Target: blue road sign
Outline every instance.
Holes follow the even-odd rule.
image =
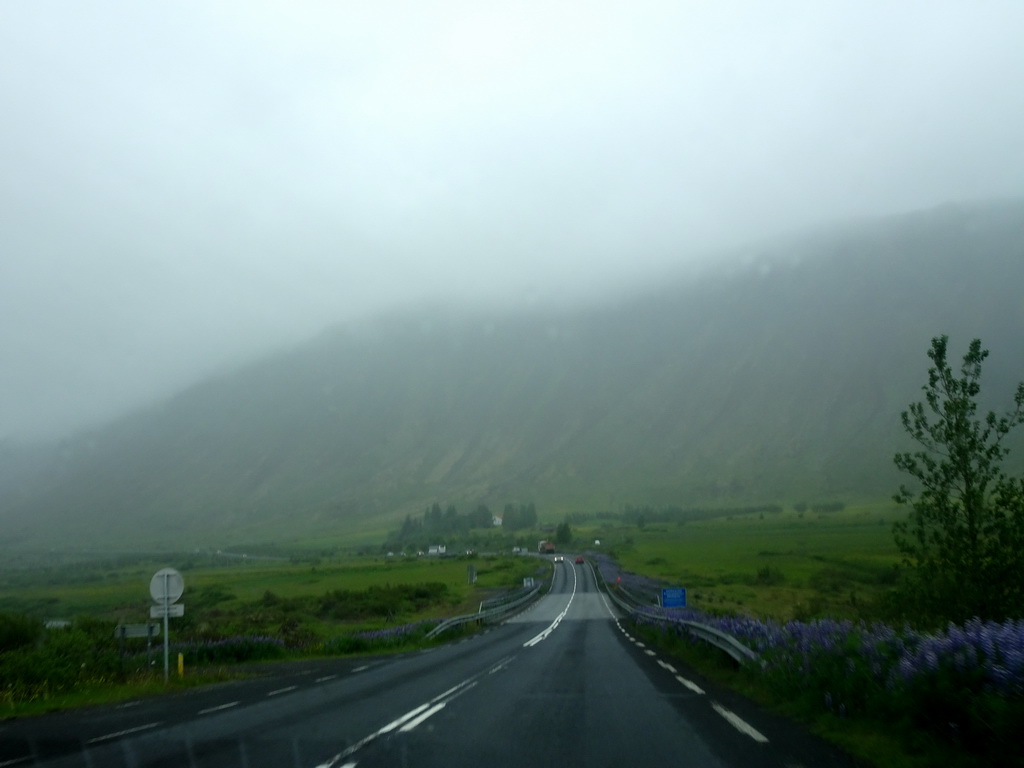
[[[686,607],[686,588],[662,588],[662,596],[661,605],[666,608],[671,607]]]

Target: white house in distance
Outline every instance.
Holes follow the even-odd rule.
[[[494,527],[498,527],[502,526],[503,522],[503,517],[500,515],[492,515],[492,523]]]
[[[438,556],[446,554],[446,545],[430,545],[428,549],[428,555]]]

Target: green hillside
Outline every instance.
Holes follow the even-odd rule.
[[[534,500],[543,519],[558,520],[565,512],[618,508],[625,504],[700,506],[887,499],[898,482],[890,456],[905,446],[898,415],[925,382],[930,337],[947,332],[957,357],[975,335],[992,351],[984,382],[997,407],[1008,405],[1013,385],[1024,376],[1024,203],[960,206],[837,227],[731,254],[726,267],[585,309],[523,313],[424,309],[330,330],[306,345],[182,392],[170,401],[30,457],[10,446],[0,476],[1,519],[9,546],[214,545],[330,537],[383,528],[437,500],[461,508]]]

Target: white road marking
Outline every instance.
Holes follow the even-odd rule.
[[[1,762],[0,763],[0,768],[4,768],[7,766],[11,766],[26,762],[31,759],[31,756],[24,756],[26,757],[17,758]]]
[[[637,647],[642,649],[646,647],[644,643],[638,641],[634,641]]]
[[[429,708],[429,704],[423,704],[398,718],[387,725],[378,730],[374,736],[383,735],[397,728],[420,713]]]
[[[333,768],[337,762],[350,756],[377,738],[398,728],[403,732],[410,730],[441,709],[450,701],[474,687],[476,683],[473,677],[463,681],[430,700],[430,701],[411,710],[377,731],[365,737],[329,760],[316,766],[316,768]],[[348,763],[344,765],[355,765],[355,763]]]
[[[435,705],[412,720],[408,722],[399,729],[399,732],[407,732],[412,730],[430,717],[438,712],[445,707],[445,702],[442,702]]]
[[[552,624],[533,638],[523,644],[523,647],[532,647],[547,638],[557,627],[568,611],[576,593],[577,587],[577,579],[575,569],[573,569],[574,581],[573,590],[568,602],[563,610],[555,619]]]
[[[759,743],[767,743],[768,739],[762,734],[747,723],[734,713],[718,704],[713,702],[712,705],[714,710],[724,718],[739,731],[749,736]]]
[[[675,679],[683,685],[692,691],[702,696],[705,692],[704,690],[694,683],[682,677],[677,675]]]
[[[648,649],[644,651],[646,655],[651,656],[656,656],[656,652]]]
[[[158,722],[151,723],[107,734],[88,740],[86,744],[92,744],[114,739],[124,736],[158,727],[162,723]]]
[[[202,715],[211,713],[232,708],[239,705],[240,701],[235,701],[201,710],[196,714]]]
[[[488,674],[494,674],[503,670],[510,664],[514,657],[509,656],[503,659],[488,671]]]
[[[471,678],[461,682],[430,700],[430,704],[446,698],[473,682]]]
[[[315,682],[320,683],[328,681],[337,678],[337,675],[327,675],[329,676],[324,676],[316,679]]]
[[[121,704],[116,707],[118,709],[135,707],[141,704],[141,701],[135,700],[137,701],[129,701]]]
[[[352,672],[355,673],[363,671],[369,669],[369,665],[363,665],[353,669]]]
[[[267,693],[267,697],[275,696],[281,694],[295,690],[299,687],[295,685],[290,686],[275,690]]]
[[[671,673],[676,675],[677,670],[670,664],[659,659],[658,664]]]

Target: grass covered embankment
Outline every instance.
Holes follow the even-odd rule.
[[[180,563],[185,583],[185,616],[170,620],[171,655],[184,654],[185,679],[171,681],[174,687],[223,679],[226,668],[244,662],[340,654],[389,652],[422,646],[425,634],[443,617],[476,611],[481,600],[521,586],[524,576],[545,576],[551,567],[532,558],[467,556],[456,558],[419,558],[355,557],[336,562],[300,563],[234,560],[231,565],[197,556]],[[166,690],[161,673],[152,663],[159,652],[147,653],[146,639],[117,639],[116,625],[146,623],[149,611],[148,583],[158,564],[134,558],[53,569],[6,572],[0,588],[0,716],[22,715],[82,704],[110,701]],[[71,626],[45,629],[43,619],[68,619]],[[476,573],[476,584],[468,583],[470,565]]]

